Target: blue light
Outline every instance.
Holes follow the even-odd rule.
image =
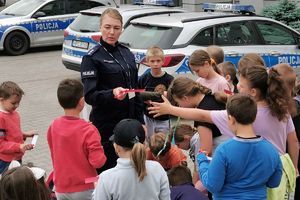
[[[171,0],[134,0],[133,4],[138,5],[153,5],[168,6],[174,6],[174,2]]]
[[[203,3],[203,7],[202,7],[204,11],[228,11],[233,12],[250,13],[255,13],[255,7],[254,9],[253,5],[249,5],[233,4],[221,4],[207,3]]]

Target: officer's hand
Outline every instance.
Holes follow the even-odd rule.
[[[114,97],[115,98],[119,100],[123,100],[125,98],[127,94],[126,91],[129,90],[121,87],[116,87],[118,88],[113,89],[113,93]]]

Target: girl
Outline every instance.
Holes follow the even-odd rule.
[[[170,200],[170,192],[168,178],[164,170],[159,163],[152,161],[146,161],[146,150],[143,144],[145,140],[145,131],[141,123],[134,119],[124,119],[119,122],[113,130],[114,134],[113,139],[114,143],[113,145],[117,154],[119,157],[117,161],[117,166],[111,169],[105,171],[100,174],[99,180],[94,193],[94,200],[108,200],[127,199],[134,200],[146,198],[149,200]]]
[[[218,91],[230,90],[229,84],[224,77],[217,73],[214,69],[215,67],[216,69],[216,64],[214,60],[210,58],[209,54],[206,51],[202,50],[197,50],[192,53],[192,54],[189,59],[189,65],[192,71],[194,71],[199,77],[197,80],[197,82],[206,87],[212,90],[212,94]]]
[[[292,163],[291,180],[287,181],[287,176],[284,169],[280,187],[283,191],[288,191],[289,184],[290,182],[292,187],[295,180],[295,170],[297,172],[298,153],[298,141],[293,123],[290,115],[288,111],[289,98],[286,88],[275,69],[269,69],[269,75],[265,68],[261,66],[253,66],[251,67],[246,67],[240,71],[240,78],[238,86],[239,92],[248,94],[256,100],[258,109],[256,119],[253,126],[256,133],[259,134],[273,144],[281,156],[281,160],[283,161],[283,168],[287,169],[290,163]],[[161,114],[170,114],[193,120],[198,120],[210,123],[213,123],[221,130],[222,134],[228,135],[232,137],[234,136],[230,130],[227,123],[228,119],[226,111],[209,111],[197,109],[180,108],[173,106],[168,103],[167,99],[163,97],[165,101],[164,103],[157,103],[153,102],[153,107],[149,109],[158,116]],[[268,192],[268,198],[278,199],[282,200],[288,194],[284,192],[279,192],[275,194]],[[285,154],[287,145],[288,143],[288,155]],[[278,188],[273,190],[279,190]]]
[[[178,165],[187,165],[186,158],[186,157],[182,151],[182,150],[178,148],[174,145],[173,146],[169,140],[168,142],[168,136],[167,139],[165,134],[161,132],[155,134],[150,137],[149,145],[149,149],[147,153],[147,159],[150,160],[154,160],[160,163],[165,170],[167,171],[174,167]]]
[[[16,167],[4,172],[0,181],[0,199],[3,200],[8,200],[12,199],[17,200],[50,200],[49,196],[44,195],[43,191],[40,188],[32,171],[28,167],[24,166],[19,166],[21,167]]]
[[[225,110],[225,105],[221,99],[217,98],[211,94],[211,90],[188,78],[184,77],[177,77],[172,83],[169,88],[168,93],[170,93],[175,102],[181,107],[193,108],[197,108],[207,110]],[[213,144],[213,139],[218,139],[214,142],[219,143],[228,138],[222,135],[217,127],[213,124],[203,122],[195,121],[193,126],[196,127],[199,134],[201,143],[200,148],[207,151],[208,155],[212,155]]]

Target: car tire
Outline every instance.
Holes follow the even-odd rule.
[[[26,34],[23,33],[18,31],[14,31],[14,32],[9,33],[5,40],[4,45],[4,49],[7,54],[12,55],[21,55],[25,53],[29,47],[29,40]]]
[[[0,0],[0,6],[5,6],[6,4],[6,0]]]

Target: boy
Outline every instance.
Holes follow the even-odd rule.
[[[148,65],[150,66],[151,70],[143,74],[139,79],[138,83],[140,88],[147,90],[145,91],[156,92],[163,94],[167,90],[174,77],[162,70],[162,66],[164,62],[164,55],[163,51],[160,47],[155,46],[148,48],[146,55],[146,60]],[[167,133],[169,130],[169,115],[165,115],[158,117],[154,119],[153,115],[149,114],[147,101],[145,101],[144,108],[144,116],[145,124],[147,128],[147,135],[149,139],[154,133],[159,132]]]
[[[8,167],[12,160],[17,160],[21,162],[21,160],[25,152],[25,151],[33,149],[34,146],[31,144],[24,144],[24,140],[28,137],[32,137],[34,135],[34,131],[22,132],[20,122],[20,118],[19,114],[16,110],[19,106],[22,96],[24,93],[22,89],[15,83],[10,81],[5,81],[0,86],[0,174],[4,172]]]
[[[106,161],[103,148],[101,144],[101,140],[100,135],[96,127],[80,118],[80,113],[84,107],[83,88],[82,83],[74,79],[65,79],[58,85],[57,95],[59,103],[64,110],[65,115],[54,120],[48,129],[47,138],[51,154],[54,172],[54,183],[56,191],[57,200],[73,199],[71,200],[87,200],[92,198],[92,194],[94,187],[93,183],[85,184],[85,179],[91,177],[97,176],[96,168],[102,167]]]
[[[238,93],[237,86],[238,80],[236,76],[236,72],[237,74],[234,64],[231,62],[227,61],[219,64],[217,66],[219,70],[221,75],[226,79],[229,84],[231,94],[232,93]]]
[[[267,198],[267,187],[272,188],[277,187],[280,183],[282,172],[282,165],[277,151],[269,142],[256,134],[253,129],[253,123],[256,117],[257,110],[257,106],[254,100],[249,96],[245,94],[237,94],[232,96],[228,99],[226,107],[228,115],[228,125],[230,129],[236,136],[218,146],[210,164],[207,158],[205,152],[200,152],[197,156],[197,160],[199,167],[199,175],[203,184],[209,191],[213,193],[213,199],[245,199],[262,200]]]
[[[208,197],[207,197],[193,186],[191,173],[188,167],[180,165],[174,167],[170,170],[168,172],[168,177],[171,188],[171,200],[208,200]]]

